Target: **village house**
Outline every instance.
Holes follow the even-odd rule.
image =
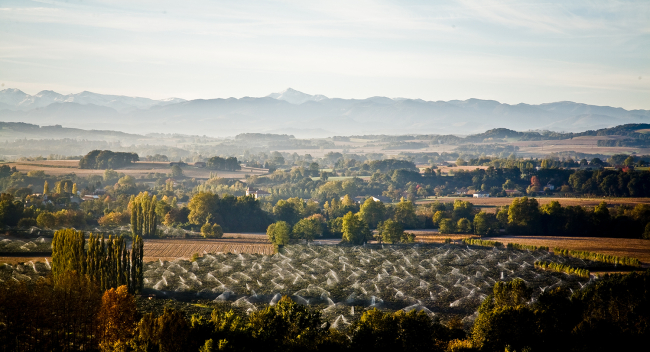
[[[246,196],[254,196],[255,199],[270,197],[271,195],[270,193],[262,190],[253,190],[255,189],[249,187],[246,191]]]
[[[485,191],[481,191],[473,193],[473,197],[476,198],[483,198],[490,197],[490,193]]]

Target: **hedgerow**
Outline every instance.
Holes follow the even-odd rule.
[[[601,262],[618,265],[618,264],[622,265],[638,267],[641,265],[639,259],[625,256],[621,257],[617,256],[591,252],[586,251],[582,251],[563,249],[556,246],[553,250],[556,255],[569,256],[585,260],[589,260]]]
[[[557,272],[561,272],[572,275],[576,275],[582,277],[589,278],[590,274],[589,270],[580,268],[576,268],[566,265],[558,263],[553,262],[537,261],[535,263],[535,267],[540,269],[556,271]]]
[[[529,250],[532,251],[540,250],[549,251],[549,247],[547,246],[540,246],[528,245],[516,243],[508,243],[506,247],[509,249]]]
[[[496,241],[492,241],[476,239],[468,238],[466,238],[462,240],[463,244],[470,245],[488,247],[503,247],[503,243]]]

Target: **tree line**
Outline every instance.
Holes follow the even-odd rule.
[[[232,171],[236,171],[242,169],[236,157],[230,157],[224,158],[217,156],[215,156],[208,159],[206,164],[207,168],[215,170]]]
[[[413,203],[409,201],[403,200],[395,206],[385,204],[369,197],[361,204],[356,203],[351,197],[347,196],[340,200],[335,198],[324,204],[322,210],[314,201],[305,201],[299,198],[292,198],[278,201],[272,209],[272,214],[276,222],[267,227],[267,235],[272,243],[279,245],[284,245],[292,241],[302,240],[309,241],[319,238],[341,238],[344,243],[355,244],[363,244],[370,240],[375,239],[381,242],[394,243],[409,243],[414,241],[414,235],[405,232],[404,229],[414,228],[418,226],[418,221]],[[377,235],[373,235],[372,229],[378,230]]]
[[[607,203],[603,201],[593,209],[581,206],[562,206],[557,200],[541,206],[536,198],[523,197],[514,199],[510,205],[496,210],[496,214],[487,213],[474,208],[473,204],[467,201],[457,200],[453,203],[433,203],[427,206],[433,214],[432,219],[433,224],[438,227],[441,233],[462,233],[475,234],[480,236],[493,235],[503,229],[509,234],[525,236],[575,236],[598,237],[641,238],[650,239],[650,205],[644,204],[638,204],[634,206],[618,206],[610,210]]]
[[[79,168],[84,169],[115,169],[127,166],[134,162],[139,161],[139,157],[137,153],[121,152],[115,152],[108,150],[93,150],[84,156],[79,162]]]

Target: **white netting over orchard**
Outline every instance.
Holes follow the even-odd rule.
[[[534,268],[534,262],[540,260],[583,266],[587,264],[582,260],[557,256],[545,251],[526,251],[452,245],[430,245],[358,247],[306,245],[291,245],[272,256],[249,254],[205,254],[195,262],[184,260],[150,262],[145,264],[145,287],[164,295],[200,297],[233,302],[238,307],[254,310],[262,303],[274,304],[282,295],[290,295],[296,302],[322,309],[325,317],[335,325],[346,324],[368,306],[395,310],[422,310],[431,314],[461,314],[469,324],[476,316],[476,310],[483,299],[490,293],[495,282],[501,280],[508,281],[519,277],[535,290],[534,297],[545,291],[562,285],[577,290],[590,280],[564,274],[547,272]]]

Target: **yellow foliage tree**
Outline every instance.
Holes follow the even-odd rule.
[[[111,289],[105,292],[102,298],[102,302],[98,317],[98,323],[100,346],[101,351],[126,351],[128,342],[132,339],[133,332],[137,322],[137,310],[134,296],[128,293],[128,289],[126,285],[122,285],[115,289]]]

